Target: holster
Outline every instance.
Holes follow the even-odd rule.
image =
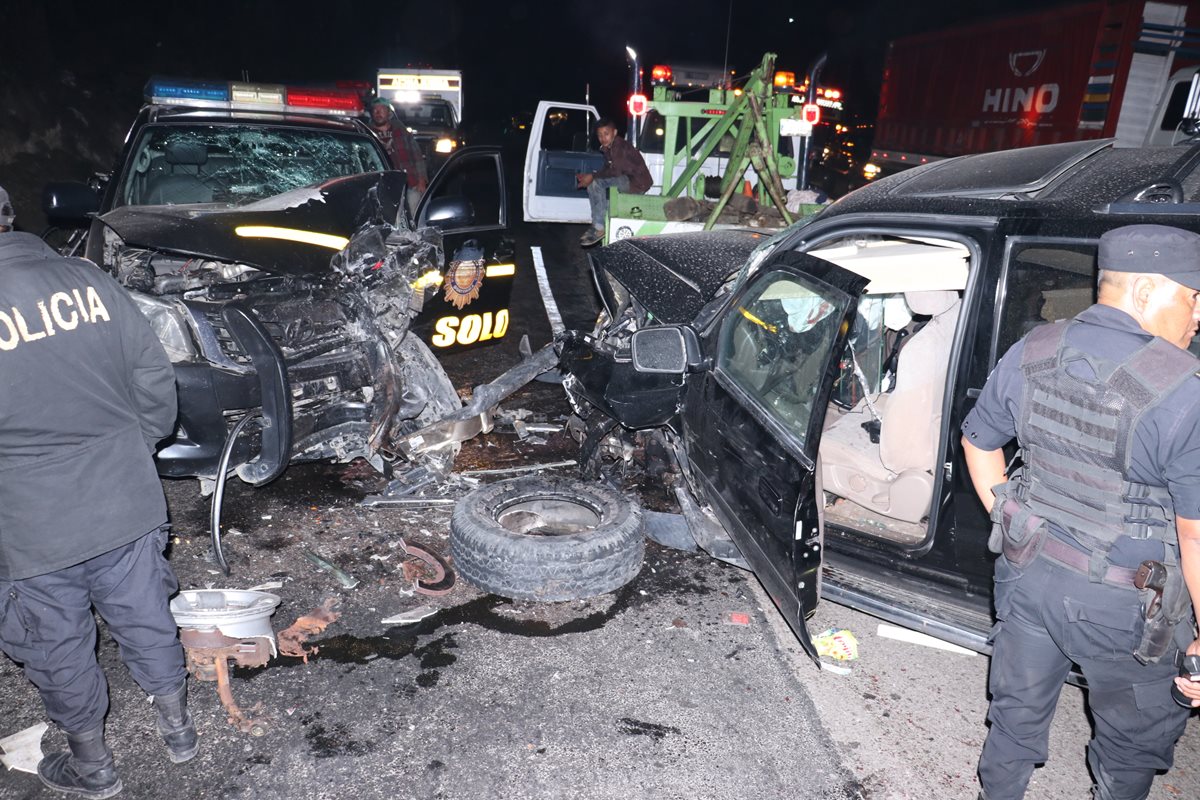
[[[988,543],[989,549],[995,553],[1002,553],[1013,566],[1023,568],[1033,561],[1041,552],[1048,534],[1048,527],[1044,519],[1028,510],[1023,504],[1009,496],[1014,486],[1012,480],[992,488],[996,498],[990,513],[993,526]]]
[[[1133,655],[1142,664],[1156,663],[1167,653],[1172,644],[1177,625],[1190,617],[1191,601],[1184,580],[1181,567],[1177,564],[1165,564],[1167,578],[1159,607],[1153,617],[1147,617],[1146,613],[1154,600],[1156,592],[1149,588],[1138,591],[1142,612],[1142,633],[1139,643]]]

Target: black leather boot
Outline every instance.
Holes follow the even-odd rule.
[[[103,724],[93,730],[77,734],[65,733],[70,751],[54,753],[43,758],[38,765],[38,773],[42,782],[51,789],[98,800],[115,796],[122,790],[122,784],[116,770],[111,751],[105,743]]]
[[[167,746],[170,760],[174,763],[186,762],[195,756],[198,751],[199,743],[193,721],[186,707],[186,680],[178,689],[168,694],[154,696],[153,701],[158,714],[157,727]]]

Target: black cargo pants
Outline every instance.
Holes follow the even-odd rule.
[[[137,683],[148,695],[165,694],[179,687],[186,675],[177,628],[168,608],[168,598],[179,586],[163,554],[167,534],[164,528],[145,535],[131,543],[71,567],[27,579],[0,582],[0,648],[23,667],[25,673],[41,694],[49,718],[66,733],[81,733],[101,725],[108,710],[108,685],[96,657],[97,628],[92,606],[101,614],[120,649],[121,657]]]
[[[1061,688],[1074,661],[1088,682],[1087,701],[1095,722],[1087,757],[1102,800],[1132,800],[1146,797],[1156,772],[1172,767],[1174,745],[1186,727],[1189,711],[1174,704],[1169,693],[1177,672],[1171,651],[1158,664],[1142,665],[1130,655],[1138,644],[1139,606],[1136,589],[1089,582],[1088,577],[1041,556],[1021,571],[1001,556],[996,565],[995,603],[998,622],[994,632],[989,687],[992,698],[987,717],[991,724],[979,765],[980,781],[989,800],[1006,800],[1023,797],[1035,765],[1047,761],[1049,729]],[[1179,625],[1175,643],[1181,648],[1190,644],[1190,625]]]

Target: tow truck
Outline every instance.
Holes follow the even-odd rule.
[[[672,67],[660,64],[652,69],[652,99],[635,93],[629,100],[631,114],[643,120],[643,155],[655,184],[645,195],[625,194],[611,189],[605,243],[633,236],[740,226],[780,228],[821,208],[815,203],[786,208],[787,193],[797,187],[796,144],[820,119],[821,107],[814,103],[799,103],[793,73],[775,71],[776,55],[768,52],[738,89],[723,79],[707,86],[708,96],[702,100],[682,99],[684,89],[675,82]],[[600,116],[594,106],[542,100],[535,115],[527,151],[523,192],[525,221],[587,223],[591,217],[586,193],[575,186],[575,174],[596,170],[604,163],[601,153],[587,149],[591,130]],[[823,99],[840,104],[840,92]],[[696,88],[689,78],[687,89]]]

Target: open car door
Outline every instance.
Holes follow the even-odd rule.
[[[774,255],[732,298],[720,323],[704,334],[701,347],[713,366],[690,381],[684,406],[683,431],[692,471],[714,511],[793,629],[807,653],[816,661],[817,655],[804,621],[818,602],[823,536],[819,514],[823,500],[818,494],[817,452],[825,415],[841,355],[866,279],[814,256],[791,252]]]
[[[515,246],[508,230],[507,197],[501,153],[498,147],[468,147],[453,154],[431,180],[416,210],[417,228],[433,227],[441,232],[444,257],[442,285],[427,300],[411,328],[436,352],[448,352],[503,339],[509,327],[511,290],[515,279]]]
[[[590,223],[591,214],[586,190],[576,187],[576,174],[594,172],[605,164],[603,156],[598,150],[591,149],[591,138],[599,116],[594,106],[546,101],[540,101],[531,128],[527,151],[523,183],[524,220],[528,222],[561,222]]]

